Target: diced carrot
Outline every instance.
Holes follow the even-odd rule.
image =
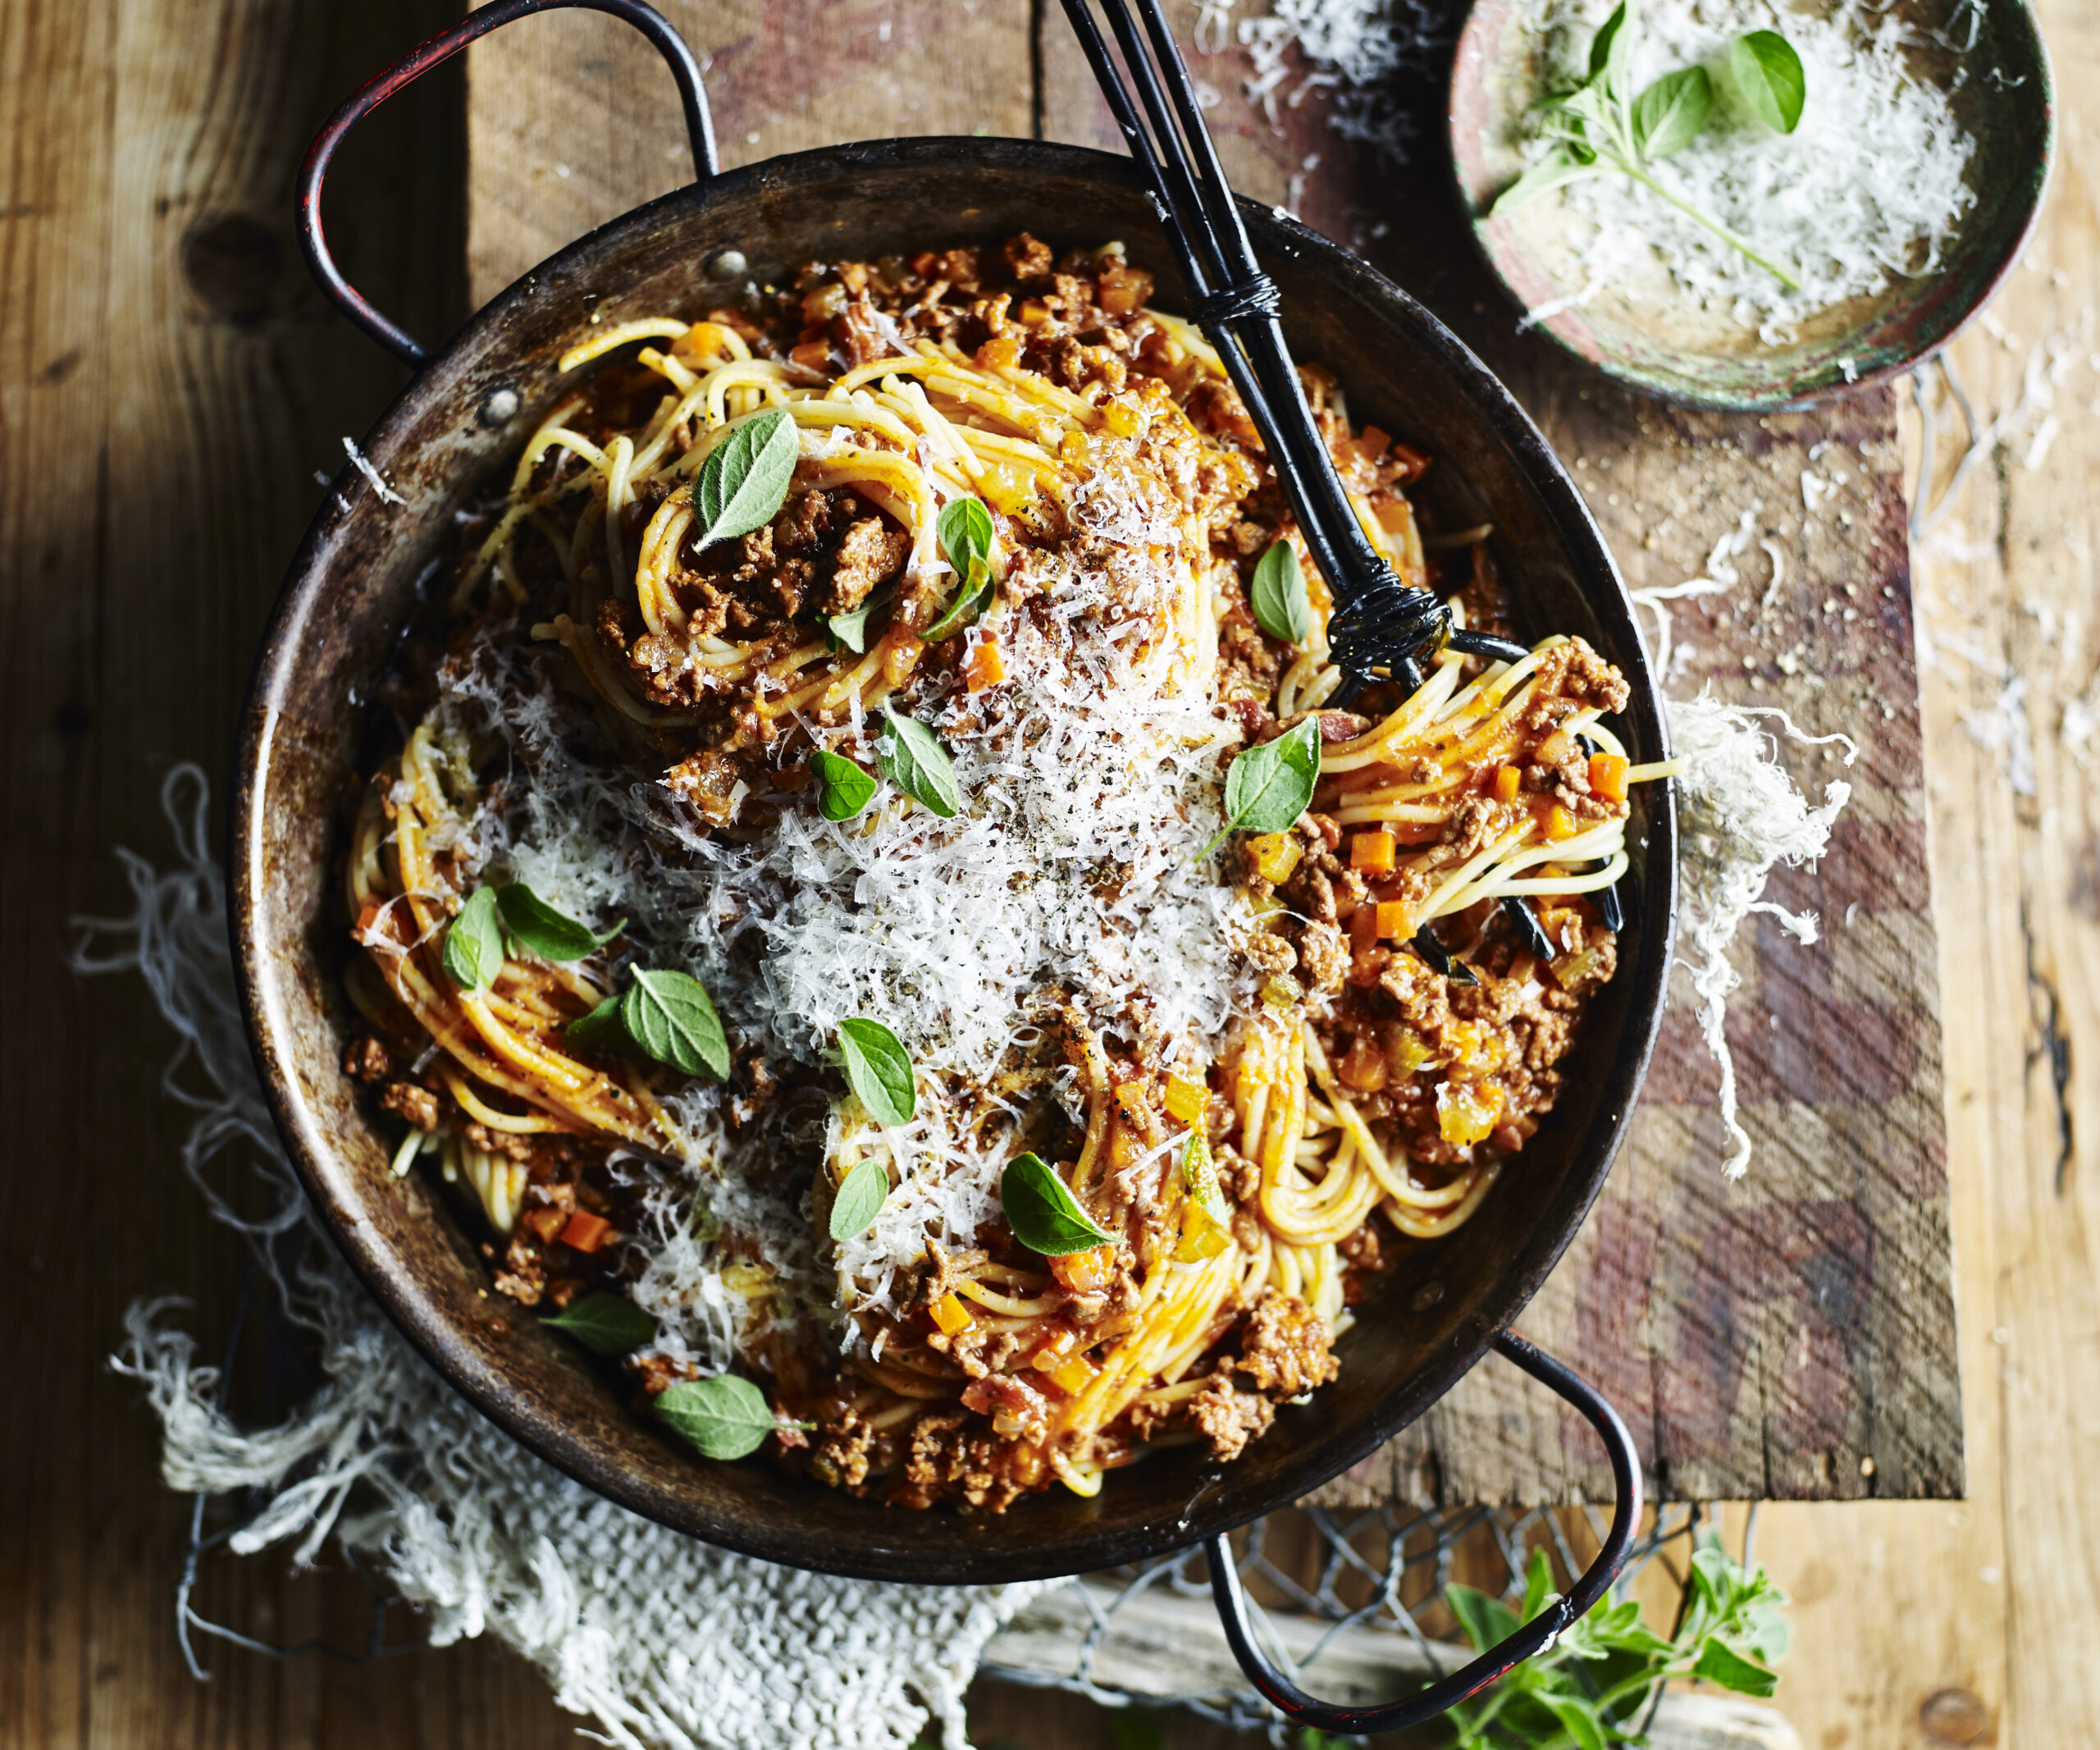
[[[578,1209],[569,1215],[559,1234],[560,1242],[580,1252],[587,1254],[595,1253],[605,1245],[612,1231],[610,1223],[591,1212]]]
[[[547,1206],[525,1213],[523,1220],[536,1234],[543,1244],[554,1243],[567,1220],[567,1213],[558,1207]]]
[[[1502,1101],[1500,1091],[1491,1085],[1454,1082],[1444,1084],[1438,1090],[1439,1129],[1443,1140],[1452,1147],[1466,1146],[1485,1139],[1492,1132],[1500,1117]]]
[[[1493,782],[1494,793],[1497,800],[1504,802],[1514,802],[1519,792],[1521,776],[1520,770],[1513,765],[1503,764],[1495,769]]]
[[[807,370],[821,372],[829,371],[830,347],[828,341],[818,340],[801,344],[790,350],[790,358],[794,363]]]
[[[1573,817],[1564,806],[1556,803],[1548,811],[1545,827],[1545,838],[1550,842],[1559,842],[1573,837],[1578,829]]]
[[[1257,870],[1262,879],[1277,885],[1288,880],[1301,860],[1303,848],[1295,837],[1282,832],[1259,835],[1248,841],[1255,857]]]
[[[1376,463],[1385,453],[1391,441],[1390,435],[1373,423],[1366,427],[1355,441],[1355,447],[1361,456],[1367,462]]]
[[[1339,1076],[1345,1085],[1359,1092],[1374,1093],[1383,1088],[1387,1080],[1388,1067],[1385,1054],[1369,1032],[1359,1032],[1339,1067]]]
[[[1376,937],[1380,939],[1397,940],[1409,938],[1414,934],[1412,908],[1405,901],[1379,901],[1376,907]]]
[[[1002,683],[1007,676],[1003,660],[997,641],[988,635],[980,639],[972,648],[964,666],[967,690],[973,693],[981,692]]]
[[[1389,831],[1380,829],[1353,834],[1350,843],[1350,867],[1358,871],[1390,872],[1394,866],[1395,843],[1394,834]]]
[[[1349,920],[1353,953],[1360,957],[1366,953],[1379,939],[1378,905],[1367,903],[1359,906]]]
[[[1022,346],[1017,336],[1009,334],[994,336],[987,341],[979,352],[979,359],[984,365],[994,369],[1009,368],[1019,363]]]
[[[1141,308],[1152,295],[1154,282],[1150,273],[1112,263],[1103,264],[1098,276],[1098,304],[1106,314],[1119,317],[1127,315]]]
[[[1050,1258],[1049,1262],[1053,1274],[1069,1294],[1088,1294],[1099,1291],[1108,1285],[1113,1269],[1114,1248],[1102,1245],[1084,1251]]]
[[[929,1309],[930,1317],[943,1332],[952,1336],[967,1327],[971,1323],[971,1315],[957,1295],[950,1291],[932,1304]]]
[[[1203,1082],[1174,1075],[1167,1080],[1165,1099],[1166,1108],[1170,1117],[1185,1125],[1194,1125],[1202,1117],[1208,1103],[1208,1086]]]
[[[1589,761],[1588,775],[1591,789],[1610,802],[1623,802],[1627,798],[1629,763],[1624,756],[1600,752],[1592,756]]]
[[[1068,1396],[1076,1396],[1095,1376],[1097,1371],[1083,1355],[1075,1355],[1046,1366],[1039,1360],[1034,1364],[1037,1369]]]
[[[1045,1371],[1075,1354],[1078,1348],[1078,1332],[1070,1326],[1060,1322],[1052,1322],[1048,1334],[1029,1357],[1029,1365]]]

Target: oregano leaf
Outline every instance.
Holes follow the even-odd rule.
[[[987,506],[974,496],[952,500],[941,511],[934,525],[937,541],[959,578],[966,578],[974,563],[981,560],[988,566],[995,532]]]
[[[932,730],[913,718],[886,711],[888,728],[888,748],[879,755],[884,774],[893,784],[943,818],[951,818],[961,812],[962,797],[950,756]]]
[[[837,1190],[831,1209],[828,1229],[833,1241],[842,1243],[865,1231],[874,1221],[891,1188],[887,1171],[879,1161],[871,1158],[859,1162]]]
[[[745,534],[769,523],[784,502],[800,452],[793,418],[784,411],[773,409],[736,425],[709,455],[701,468],[693,497],[702,532],[696,545],[698,549]]]
[[[524,883],[511,883],[495,889],[495,899],[508,930],[534,953],[549,960],[564,962],[584,957],[611,941],[624,927],[624,918],[601,934],[548,904]]]
[[[1779,32],[1763,29],[1736,37],[1730,47],[1730,71],[1751,111],[1768,128],[1783,134],[1793,134],[1805,110],[1806,88],[1805,69],[1792,44]]]
[[[878,1122],[888,1126],[908,1123],[915,1113],[915,1081],[909,1055],[894,1033],[879,1021],[854,1017],[839,1022],[839,1043],[847,1076],[852,1090]]]
[[[632,1043],[648,1055],[688,1075],[725,1081],[729,1074],[730,1056],[725,1034],[708,994],[697,979],[681,971],[636,969],[632,985],[621,1002],[620,1020]]]
[[[929,642],[938,642],[954,634],[977,616],[990,592],[990,575],[987,562],[980,557],[971,560],[962,586],[947,608],[923,634]]]
[[[448,926],[441,958],[445,973],[463,991],[477,992],[491,986],[503,970],[505,957],[495,889],[484,887],[474,891]]]
[[[861,607],[847,613],[829,616],[826,623],[833,637],[857,656],[865,654],[867,636],[871,616],[890,604],[894,599],[894,590],[885,587],[873,593]]]
[[[1057,1172],[1031,1151],[1017,1156],[1003,1170],[1001,1182],[1001,1204],[1010,1229],[1022,1245],[1047,1257],[1063,1256],[1112,1243],[1112,1236],[1095,1224]]]
[[[621,1015],[622,998],[617,995],[605,997],[587,1013],[567,1024],[563,1030],[564,1036],[574,1044],[587,1049],[611,1052],[623,1049],[632,1044]]]
[[[1259,625],[1271,636],[1291,644],[1303,644],[1312,628],[1313,617],[1309,593],[1295,546],[1287,540],[1279,540],[1270,546],[1256,565],[1250,589],[1250,606]]]
[[[708,1458],[724,1460],[742,1458],[756,1451],[780,1425],[762,1392],[750,1380],[727,1373],[673,1385],[655,1400],[658,1412],[673,1428]]]
[[[600,1355],[628,1354],[657,1336],[657,1322],[627,1295],[600,1291],[580,1296],[557,1314],[541,1321],[545,1328],[563,1332]]]
[[[811,764],[819,785],[819,809],[824,819],[839,823],[856,817],[865,807],[879,787],[879,780],[848,757],[819,749],[812,754]]]

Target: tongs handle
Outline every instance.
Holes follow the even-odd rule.
[[[321,212],[322,191],[334,153],[353,126],[372,110],[482,36],[526,16],[573,7],[603,12],[631,25],[654,43],[666,62],[678,85],[697,180],[706,180],[719,174],[719,165],[700,65],[683,39],[663,16],[641,0],[491,0],[459,24],[432,37],[369,81],[340,107],[317,135],[300,168],[297,193],[299,235],[310,269],[326,295],[348,318],[411,367],[421,367],[428,359],[425,348],[375,307],[345,279],[326,243]]]

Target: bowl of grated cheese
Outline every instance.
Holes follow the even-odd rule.
[[[2048,58],[2034,15],[2022,0],[1836,1],[1800,9],[1771,0],[1659,0],[1618,13],[1614,0],[1477,0],[1458,43],[1449,111],[1458,188],[1489,262],[1534,326],[1605,372],[1644,391],[1694,407],[1759,412],[1814,403],[1898,374],[1942,346],[1982,308],[2019,257],[2038,214],[2055,146],[2054,107]],[[1569,162],[1566,97],[1598,75],[1614,30],[1632,175],[1593,166],[1579,143],[1580,171],[1520,204],[1501,198],[1522,176],[1551,184],[1551,166]],[[1792,51],[1796,84],[1790,130],[1761,110],[1733,46],[1776,33]],[[1696,113],[1669,140],[1673,80],[1696,83]],[[1580,126],[1598,139],[1609,126],[1593,118]]]

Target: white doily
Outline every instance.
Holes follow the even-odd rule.
[[[380,1313],[330,1245],[316,1232],[294,1271],[277,1279],[292,1316],[313,1331],[326,1385],[284,1424],[259,1432],[240,1429],[217,1406],[218,1370],[197,1364],[195,1339],[169,1322],[175,1301],[135,1305],[118,1370],[143,1381],[164,1427],[163,1478],[185,1493],[254,1490],[267,1504],[231,1542],[240,1554],[290,1542],[295,1563],[312,1564],[331,1538],[374,1565],[422,1615],[436,1645],[491,1632],[544,1671],[561,1707],[591,1717],[614,1743],[676,1750],[905,1750],[933,1716],[952,1745],[966,1742],[961,1701],[987,1641],[1042,1584],[966,1588],[863,1583],[796,1571],[723,1551],[660,1527],[594,1495],[521,1447],[450,1390]],[[136,904],[130,918],[90,921],[78,970],[139,971],[182,1043],[165,1085],[194,1114],[184,1162],[217,1217],[253,1239],[259,1263],[277,1277],[267,1241],[310,1220],[263,1101],[236,1007],[221,873],[208,848],[206,779],[194,766],[171,772],[163,797],[181,855],[169,872],[121,852]],[[203,1176],[206,1165],[237,1144],[256,1156],[272,1213],[246,1219]]]

